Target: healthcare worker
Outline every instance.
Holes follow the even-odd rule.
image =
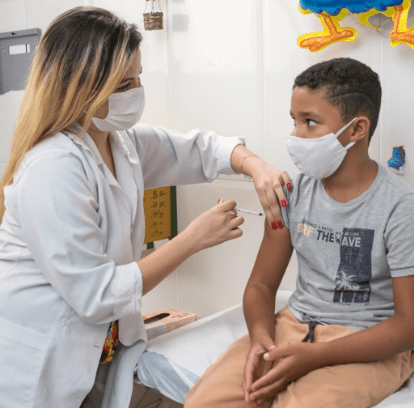
[[[287,174],[279,172],[246,149],[243,138],[219,136],[213,132],[194,130],[184,135],[163,128],[137,124],[144,107],[144,90],[140,82],[141,65],[140,42],[142,38],[135,25],[128,24],[108,11],[96,8],[79,7],[62,14],[51,23],[38,45],[16,123],[10,159],[0,184],[0,408],[79,408],[92,388],[99,365],[109,364],[119,343],[124,347],[147,341],[141,314],[142,298],[186,259],[198,251],[241,236],[242,217],[236,215],[234,200],[220,203],[198,217],[176,237],[140,261],[145,229],[143,202],[144,189],[173,185],[210,182],[220,174],[244,173],[253,179],[269,223],[281,222],[278,200],[286,199],[280,184],[291,182]]]

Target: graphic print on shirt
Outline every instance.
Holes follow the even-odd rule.
[[[336,285],[333,298],[333,303],[370,303],[371,286],[369,281],[372,277],[372,270],[371,255],[373,246],[374,234],[375,230],[352,228],[343,228],[342,237],[340,243],[340,262],[335,280]]]
[[[355,228],[345,228],[341,231],[335,231],[329,227],[303,220],[302,223],[297,223],[297,232],[306,238],[329,244],[338,245],[340,260],[338,269],[335,278],[335,287],[331,288],[334,291],[333,302],[342,304],[361,303],[369,304],[371,297],[371,289],[370,280],[372,277],[372,268],[371,257],[373,246],[374,234],[374,230]]]

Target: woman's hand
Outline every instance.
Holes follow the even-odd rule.
[[[233,200],[224,202],[221,198],[216,206],[200,215],[191,222],[185,230],[184,233],[191,235],[191,242],[194,246],[194,252],[196,252],[222,243],[228,240],[234,239],[242,236],[243,232],[238,227],[244,222],[244,218],[237,215],[235,208],[237,203]]]
[[[257,401],[273,398],[281,391],[286,388],[289,383],[322,366],[323,343],[318,344],[302,343],[285,346],[268,352],[268,358],[263,359],[271,363],[275,363],[273,368],[264,376],[253,383],[250,398]]]
[[[287,207],[287,202],[283,187],[284,184],[290,190],[292,187],[290,176],[285,172],[281,172],[255,155],[246,159],[243,167],[248,171],[255,185],[255,188],[270,226],[274,229],[283,227],[283,221],[280,206]]]
[[[190,256],[201,250],[241,236],[243,232],[238,228],[244,221],[243,217],[237,216],[235,208],[236,202],[232,200],[225,202],[219,199],[219,203],[211,209],[203,213],[191,222],[186,229],[153,253],[145,257],[138,261],[138,265],[141,271],[143,282],[143,293],[144,295],[154,288],[184,261]]]
[[[262,206],[270,226],[274,229],[283,227],[283,223],[280,206],[287,206],[287,202],[282,185],[286,185],[287,189],[291,191],[292,185],[289,175],[285,172],[281,172],[261,159],[250,151],[243,145],[239,145],[234,148],[231,157],[231,163],[233,170],[252,178]]]
[[[267,336],[263,336],[262,338],[253,341],[248,354],[244,372],[243,387],[246,403],[250,402],[250,394],[252,391],[252,384],[267,374],[272,367],[273,363],[272,361],[267,361],[263,359],[263,355],[267,352],[277,348],[271,338]]]

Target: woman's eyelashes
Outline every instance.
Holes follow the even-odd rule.
[[[117,91],[121,91],[122,92],[128,90],[130,83],[129,83],[124,86],[117,89]]]

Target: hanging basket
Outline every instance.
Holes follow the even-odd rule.
[[[161,12],[152,12],[148,13],[143,13],[144,19],[144,26],[145,30],[162,30],[163,28],[163,13]]]

